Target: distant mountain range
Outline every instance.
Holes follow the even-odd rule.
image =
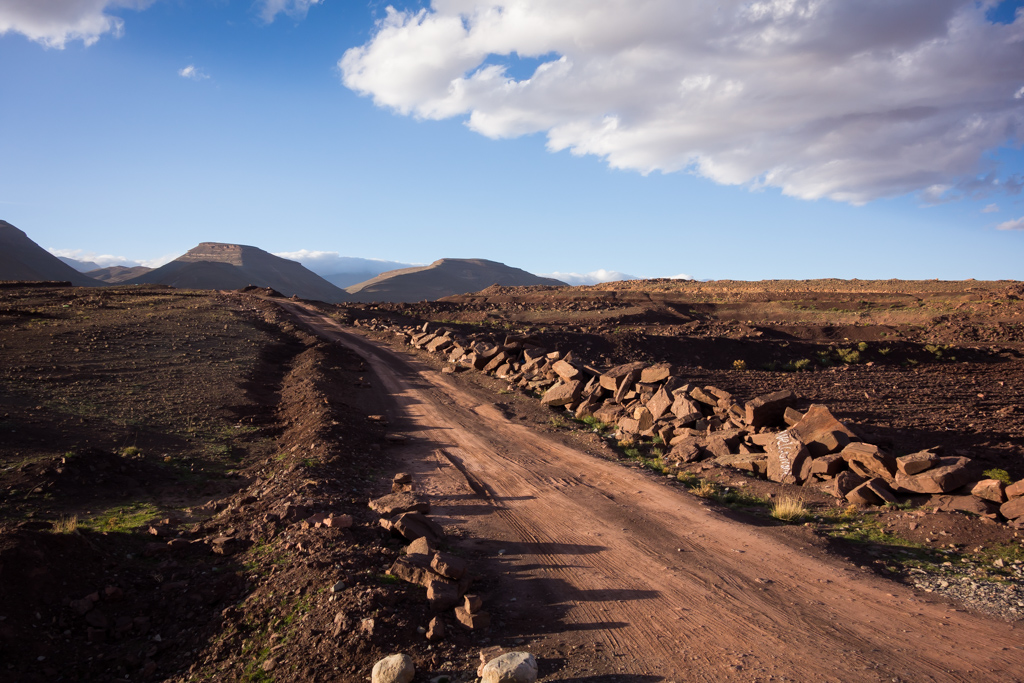
[[[191,289],[238,289],[250,285],[272,288],[283,295],[334,303],[355,302],[414,302],[479,291],[492,285],[513,286],[545,285],[564,286],[562,281],[537,276],[523,270],[483,259],[441,259],[428,266],[407,267],[381,272],[384,267],[405,264],[367,259],[334,256],[324,266],[344,269],[324,278],[298,262],[277,256],[253,246],[205,242],[159,268],[116,266],[100,268],[93,262],[57,257],[37,245],[23,231],[4,221],[0,221],[0,280],[35,280],[68,281],[77,286],[101,286],[117,284],[159,284]],[[356,279],[362,275],[371,275],[364,282]],[[350,283],[343,290],[337,283]]]
[[[407,268],[383,273],[365,282],[345,288],[353,301],[412,302],[437,299],[446,296],[475,292],[495,284],[506,286],[523,286],[538,285],[565,286],[564,282],[534,275],[526,271],[497,262],[481,259],[441,259],[427,266]]]
[[[76,270],[82,273],[86,273],[103,268],[98,263],[87,261],[82,261],[67,257],[58,257],[59,260],[75,269]]]
[[[296,296],[332,303],[339,303],[349,300],[345,292],[295,261],[280,258],[254,246],[204,242],[171,262],[133,278],[124,280],[123,284],[163,284],[181,288],[206,289],[238,289],[250,285],[273,288],[284,296]]]

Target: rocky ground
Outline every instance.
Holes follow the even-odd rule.
[[[411,655],[422,674],[473,678],[481,646],[515,647],[496,627],[486,632],[451,628],[444,640],[429,642],[422,631],[433,618],[423,589],[387,573],[406,544],[381,529],[366,502],[389,492],[396,468],[373,377],[358,356],[308,335],[259,292],[221,294],[139,286],[103,290],[18,286],[0,288],[0,435],[0,658],[10,680],[365,680],[374,661],[399,649]],[[1024,415],[1018,399],[1024,375],[1024,307],[1017,283],[722,283],[655,282],[610,288],[500,289],[435,303],[324,307],[336,318],[368,328],[374,320],[400,325],[435,321],[466,334],[523,334],[599,367],[635,361],[675,363],[695,384],[720,386],[745,399],[786,388],[818,404],[902,454],[934,446],[968,453],[986,469],[1003,469],[1015,481],[1024,477]],[[682,471],[715,486],[701,492],[713,503],[762,519],[770,496],[800,495],[816,513],[801,530],[811,541],[860,565],[973,609],[1016,621],[1023,614],[1019,531],[1004,524],[961,513],[891,507],[846,515],[822,492],[778,484],[728,468],[695,463]],[[527,423],[635,467],[646,467],[611,439],[491,377],[459,375],[486,388]]]
[[[875,282],[821,281],[764,283],[647,281],[573,288],[498,288],[440,301],[346,309],[346,318],[372,328],[374,320],[393,326],[428,319],[464,335],[486,337],[499,344],[507,335],[528,336],[597,369],[633,362],[670,362],[689,383],[725,388],[742,400],[789,389],[803,399],[801,407],[821,403],[865,437],[898,456],[933,447],[971,459],[980,471],[1002,470],[1010,482],[1024,478],[1024,410],[1019,399],[1024,369],[1024,286],[1011,282]],[[948,596],[965,606],[1016,621],[1024,616],[1019,573],[1023,555],[1019,530],[976,515],[938,510],[921,498],[896,507],[871,508],[866,516],[845,520],[831,513],[811,522],[836,550],[893,578]],[[725,487],[740,485],[755,498],[794,494],[819,506],[837,505],[832,497],[745,476],[704,463],[684,468]],[[588,428],[560,411],[548,411],[557,429],[579,432]],[[735,497],[719,492],[711,495],[739,507]]]

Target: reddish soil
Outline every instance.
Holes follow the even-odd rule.
[[[400,455],[405,466],[417,474],[436,511],[468,535],[454,546],[486,568],[486,595],[503,628],[529,641],[529,649],[542,657],[542,673],[554,680],[603,676],[633,680],[924,680],[1016,680],[1024,658],[1016,633],[1007,624],[957,610],[831,556],[823,542],[800,528],[765,526],[710,510],[678,487],[587,453],[517,422],[488,394],[349,334],[325,318],[308,323],[366,356],[390,395],[397,398],[397,425],[413,438]]]

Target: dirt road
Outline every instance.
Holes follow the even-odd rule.
[[[755,526],[737,523],[707,508],[696,498],[637,471],[572,449],[509,419],[483,395],[407,356],[393,351],[292,304],[284,305],[325,338],[350,346],[365,357],[393,402],[392,424],[411,439],[402,454],[443,523],[457,523],[469,537],[458,542],[463,551],[484,555],[490,612],[531,640],[531,649],[554,664],[554,679],[658,681],[1007,681],[1024,680],[1024,638],[1012,625],[956,610],[849,565],[804,552]]]

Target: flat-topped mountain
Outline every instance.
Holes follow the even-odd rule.
[[[81,273],[44,249],[29,238],[26,233],[6,221],[0,220],[0,280],[61,281],[68,281],[77,286],[97,286],[101,283]]]
[[[204,242],[171,262],[141,275],[124,281],[125,284],[163,284],[181,288],[206,289],[237,289],[250,285],[272,288],[284,295],[335,303],[348,301],[345,292],[296,262],[278,257],[254,246],[208,242]]]
[[[362,302],[413,302],[438,299],[447,296],[475,292],[495,284],[503,286],[525,286],[536,285],[565,286],[565,283],[553,279],[540,277],[523,270],[497,262],[481,259],[441,259],[427,266],[401,269],[383,273],[365,282],[346,288],[351,300]]]

